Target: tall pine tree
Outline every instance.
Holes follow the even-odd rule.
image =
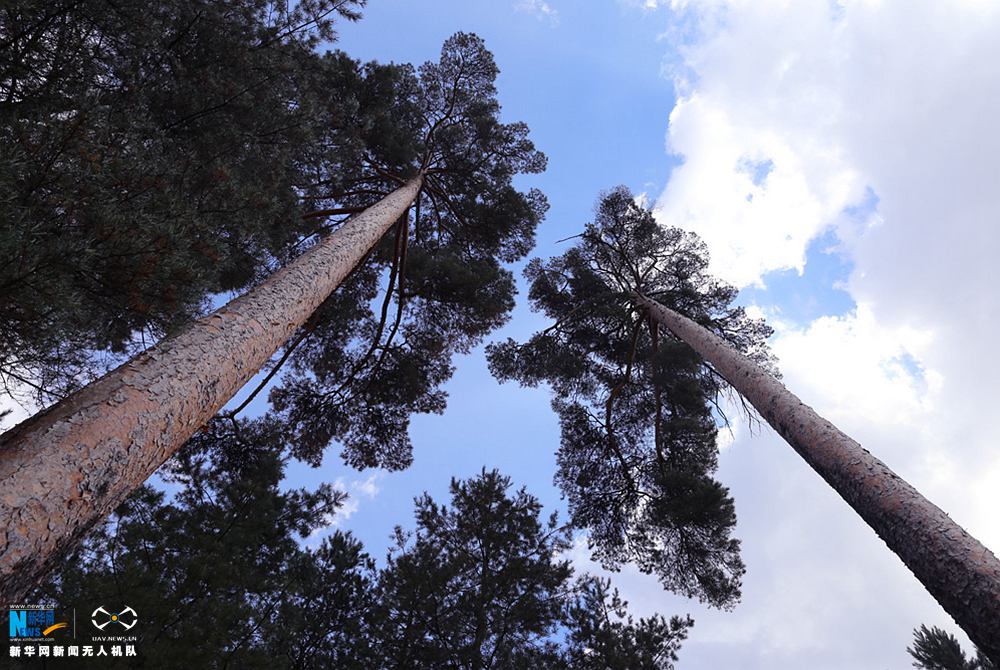
[[[691,416],[675,400],[685,387],[670,383],[671,377],[689,378],[702,408],[729,387],[751,406],[859,513],[992,660],[1000,659],[1000,560],[884,464],[790,393],[778,380],[764,344],[770,328],[730,304],[736,293],[707,276],[708,252],[695,235],[659,225],[650,211],[637,204],[628,190],[619,189],[601,198],[595,223],[586,229],[579,244],[559,259],[529,265],[533,301],[557,322],[522,346],[511,341],[492,349],[492,365],[498,376],[533,383],[549,380],[561,397],[555,402],[563,417],[563,473],[564,488],[569,488],[576,522],[598,528],[592,539],[605,558],[611,545],[613,561],[634,554],[641,564],[646,555],[659,562],[670,542],[641,544],[630,540],[646,527],[673,522],[677,538],[689,537],[668,506],[656,506],[672,499],[669,486],[639,488],[636,476],[588,490],[591,479],[575,475],[598,458],[618,462],[622,471],[642,461],[641,453],[655,453],[659,473],[675,438],[661,418]],[[655,513],[648,517],[632,514],[608,543],[604,526],[615,517],[599,507],[588,517],[590,500],[633,488],[644,490]],[[712,538],[730,528],[715,514]],[[632,368],[642,373],[642,360],[653,361],[645,378],[633,377]],[[692,501],[706,500],[682,487],[678,489]],[[641,324],[648,324],[649,345],[643,346]],[[672,349],[680,358],[677,363],[661,358]],[[667,586],[677,569],[667,562]],[[685,459],[699,452],[680,446]],[[637,398],[617,411],[622,404],[619,396]],[[629,430],[635,419],[643,430]]]
[[[295,359],[299,376],[290,378],[275,398],[300,456],[314,461],[331,438],[342,440],[348,462],[360,466],[404,467],[409,461],[408,417],[414,411],[441,411],[445,399],[438,387],[451,373],[451,354],[468,348],[505,319],[513,304],[513,278],[501,265],[527,253],[546,203],[538,191],[521,193],[510,184],[515,174],[541,171],[546,161],[527,138],[526,125],[501,123],[495,89],[496,65],[479,37],[459,33],[445,42],[440,61],[419,68],[365,66],[359,95],[384,99],[372,121],[358,130],[361,157],[351,181],[323,153],[300,193],[322,205],[339,205],[307,212],[310,221],[360,212],[318,242],[313,235],[298,238],[296,250],[308,249],[255,289],[215,313],[196,322],[95,383],[4,435],[0,472],[7,494],[0,501],[8,526],[0,564],[0,594],[17,595],[95,522],[106,514],[200,427],[290,338],[292,348],[314,335],[318,346],[304,346]],[[343,59],[327,58],[320,69],[328,81],[359,79]],[[322,311],[319,306],[351,274],[349,292]],[[377,317],[367,305],[380,289],[380,272],[388,277]],[[415,203],[412,220],[406,212]]]

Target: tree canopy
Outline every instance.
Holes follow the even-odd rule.
[[[339,135],[325,144],[325,161],[350,165],[359,148],[350,127],[372,125],[361,118],[370,113],[342,89],[318,99],[315,82],[337,57],[322,62],[314,52],[321,40],[332,40],[334,19],[355,19],[362,0],[313,0],[291,3],[244,0],[222,4],[206,1],[86,3],[19,0],[0,9],[0,287],[0,379],[9,387],[20,383],[37,389],[42,405],[52,401],[128,354],[156,340],[203,309],[210,294],[243,288],[261,276],[312,224],[301,219],[298,189],[306,153],[317,144],[318,129],[332,117],[344,120],[324,135]]]
[[[409,218],[399,223],[395,231],[318,314],[291,358],[290,371],[270,396],[288,428],[297,456],[316,462],[331,439],[342,443],[345,460],[356,467],[402,468],[410,463],[411,451],[407,428],[412,412],[442,412],[446,399],[439,385],[452,374],[451,355],[465,352],[508,318],[516,294],[512,274],[502,266],[527,254],[547,205],[540,191],[519,192],[512,184],[514,175],[542,171],[546,158],[533,147],[523,123],[501,123],[494,82],[498,69],[480,37],[460,32],[445,41],[439,60],[419,67],[395,66],[384,70],[366,65],[366,78],[394,92],[392,117],[397,125],[390,144],[381,126],[367,146],[363,170],[332,194],[321,170],[312,186],[321,212],[341,212],[369,204],[416,172],[424,172],[424,187]]]
[[[479,478],[451,482],[452,507],[442,506],[426,495],[416,501],[416,530],[410,534],[397,529],[398,545],[381,574],[378,599],[385,612],[382,645],[388,650],[389,668],[480,668],[607,669],[643,668],[665,670],[672,668],[679,648],[693,622],[689,618],[653,616],[635,621],[627,615],[626,605],[605,581],[584,575],[576,579],[565,553],[571,546],[567,528],[560,527],[554,514],[542,523],[540,502],[523,489],[510,494],[510,480],[495,471],[483,471]]]
[[[287,456],[279,425],[266,419],[242,423],[242,443],[223,431],[205,430],[169,463],[166,478],[180,490],[171,498],[147,486],[135,493],[35,595],[57,603],[88,602],[98,598],[127,601],[140,615],[142,667],[351,668],[418,668],[671,669],[692,620],[655,616],[634,621],[606,582],[587,576],[576,578],[564,555],[570,540],[553,516],[543,522],[539,502],[523,490],[512,492],[509,479],[493,471],[451,485],[451,506],[439,505],[427,494],[416,500],[414,531],[396,530],[397,544],[380,568],[350,534],[336,530],[319,542],[302,540],[327,527],[344,496],[324,486],[314,491],[287,489],[280,485]],[[100,659],[80,659],[82,666]]]
[[[561,426],[557,482],[568,498],[572,523],[587,530],[594,555],[610,568],[631,560],[646,572],[655,572],[666,587],[724,608],[736,603],[744,567],[733,531],[736,523],[735,508],[726,488],[712,477],[717,465],[715,410],[725,382],[688,347],[660,329],[631,299],[637,293],[661,301],[725,337],[735,348],[769,362],[765,341],[771,329],[731,304],[737,291],[707,276],[708,253],[703,242],[693,234],[660,225],[626,188],[620,187],[601,195],[594,218],[569,251],[548,261],[533,259],[526,268],[532,306],[554,322],[522,344],[511,340],[488,347],[490,368],[500,381],[514,380],[528,386],[549,383]]]

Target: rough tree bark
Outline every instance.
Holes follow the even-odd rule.
[[[0,435],[0,602],[17,602],[95,524],[103,519],[220,409],[306,321],[410,206],[424,182],[421,174],[347,222],[341,228],[249,292],[170,337],[66,399]]]
[[[1000,663],[1000,562],[994,554],[875,457],[800,400],[777,380],[749,359],[732,349],[724,340],[680,314],[637,293],[632,298],[660,323],[704,358],[738,391],[820,476],[835,489],[899,557],[973,641],[994,663]]]

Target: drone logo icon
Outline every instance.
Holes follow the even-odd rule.
[[[96,609],[92,614],[92,622],[95,627],[102,631],[111,624],[119,624],[126,630],[130,630],[138,621],[138,616],[136,612],[133,608],[126,606],[117,613],[111,613],[101,606]]]

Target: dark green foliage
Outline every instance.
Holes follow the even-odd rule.
[[[906,649],[914,660],[913,666],[927,670],[996,670],[997,666],[990,661],[982,652],[977,650],[976,659],[967,658],[958,641],[954,636],[935,626],[929,629],[924,624],[914,631],[914,641],[913,646]]]
[[[625,605],[606,583],[586,576],[574,581],[569,563],[558,555],[570,546],[566,530],[558,528],[554,517],[542,523],[538,501],[523,491],[511,493],[509,480],[493,471],[453,485],[451,507],[440,506],[426,495],[416,501],[416,530],[409,534],[397,529],[398,544],[380,571],[348,533],[335,532],[315,550],[305,550],[298,541],[327,522],[342,497],[325,486],[314,492],[282,490],[283,446],[278,425],[266,420],[237,424],[213,423],[170,462],[168,479],[182,488],[172,501],[147,486],[138,491],[66,561],[33,600],[80,607],[93,603],[126,602],[139,613],[136,668],[339,668],[412,670],[421,668],[516,669],[670,669],[692,620],[656,616],[635,622],[625,613]],[[79,667],[104,667],[105,659],[79,658]]]
[[[666,587],[726,608],[738,600],[740,579],[744,571],[737,540],[730,537],[737,519],[728,491],[711,476],[717,465],[716,428],[712,410],[725,383],[691,349],[662,330],[630,300],[635,291],[665,304],[719,333],[739,350],[769,364],[765,341],[771,330],[731,305],[737,291],[706,276],[706,247],[694,234],[660,226],[623,186],[601,197],[594,222],[588,225],[578,244],[561,256],[548,261],[532,260],[526,268],[532,305],[555,322],[522,345],[511,340],[488,347],[491,370],[501,381],[513,379],[525,385],[550,384],[562,429],[556,481],[567,496],[573,525],[589,529],[591,546],[597,558],[611,568],[630,560],[647,572],[655,572]]]
[[[267,272],[299,237],[315,230],[315,224],[300,219],[298,188],[307,152],[323,133],[323,162],[339,166],[359,163],[361,143],[343,128],[361,125],[349,89],[319,90],[316,82],[333,78],[340,56],[321,62],[312,50],[320,39],[332,39],[332,17],[356,18],[363,0],[310,0],[294,3],[248,0],[221,3],[204,0],[81,2],[24,0],[5,4],[0,16],[0,380],[25,380],[39,388],[41,402],[51,401],[104,367],[103,353],[123,354],[152,342],[202,309],[209,293],[243,288]],[[331,117],[345,121],[331,131]]]
[[[420,170],[425,173],[425,185],[409,218],[401,222],[323,310],[291,358],[290,372],[270,397],[286,424],[297,456],[317,464],[331,439],[342,443],[344,460],[356,467],[406,468],[412,456],[407,427],[412,412],[443,412],[445,397],[439,386],[450,377],[452,355],[466,352],[509,317],[515,291],[512,275],[500,264],[521,258],[533,245],[534,231],[547,206],[539,191],[518,192],[510,182],[516,174],[540,172],[546,161],[528,139],[525,124],[501,124],[494,80],[498,69],[480,37],[459,32],[444,43],[440,60],[420,67],[366,65],[363,100],[385,100],[388,91],[394,96],[381,113],[367,112],[373,126],[364,131],[365,163],[352,179],[339,182],[319,168],[307,192],[323,215],[370,204]]]
[[[400,552],[391,556],[380,581],[379,598],[385,608],[382,636],[389,667],[420,669],[518,667],[520,659],[556,631],[561,615],[562,595],[572,572],[568,562],[555,557],[570,546],[567,536],[551,517],[546,525],[539,522],[540,503],[522,490],[508,497],[509,480],[493,471],[469,482],[452,482],[452,508],[439,506],[426,495],[417,501],[417,529],[411,541],[399,530]]]
[[[607,581],[589,578],[580,580],[574,599],[568,605],[568,637],[561,667],[577,670],[669,670],[678,659],[677,653],[693,622],[690,618],[673,617],[668,620],[660,616],[641,619],[636,624],[627,613],[627,605],[615,591],[611,591]]]
[[[539,501],[522,490],[510,495],[510,480],[496,472],[483,472],[480,477],[463,482],[452,480],[452,507],[439,506],[427,495],[417,501],[417,530],[411,535],[397,530],[399,548],[381,573],[378,594],[381,609],[379,647],[385,653],[384,668],[417,670],[438,668],[552,670],[586,669],[603,670],[632,669],[669,670],[693,621],[676,617],[669,620],[656,616],[636,622],[626,615],[626,605],[606,582],[586,576],[573,581],[570,563],[557,557],[571,545],[566,530],[558,526],[554,515],[541,524]]]
[[[139,613],[137,649],[142,655],[137,668],[263,668],[367,667],[342,663],[365,655],[362,619],[368,610],[373,567],[357,542],[344,534],[334,534],[313,552],[304,551],[297,541],[325,523],[344,497],[324,485],[315,491],[283,490],[279,485],[284,468],[278,432],[272,423],[258,422],[242,425],[240,441],[212,426],[197,436],[169,466],[167,479],[183,486],[174,500],[167,502],[163,493],[144,485],[105,524],[94,531],[76,554],[68,558],[39,596],[63,606],[94,607],[102,603],[126,603]],[[106,659],[79,659],[74,667],[106,667]]]

